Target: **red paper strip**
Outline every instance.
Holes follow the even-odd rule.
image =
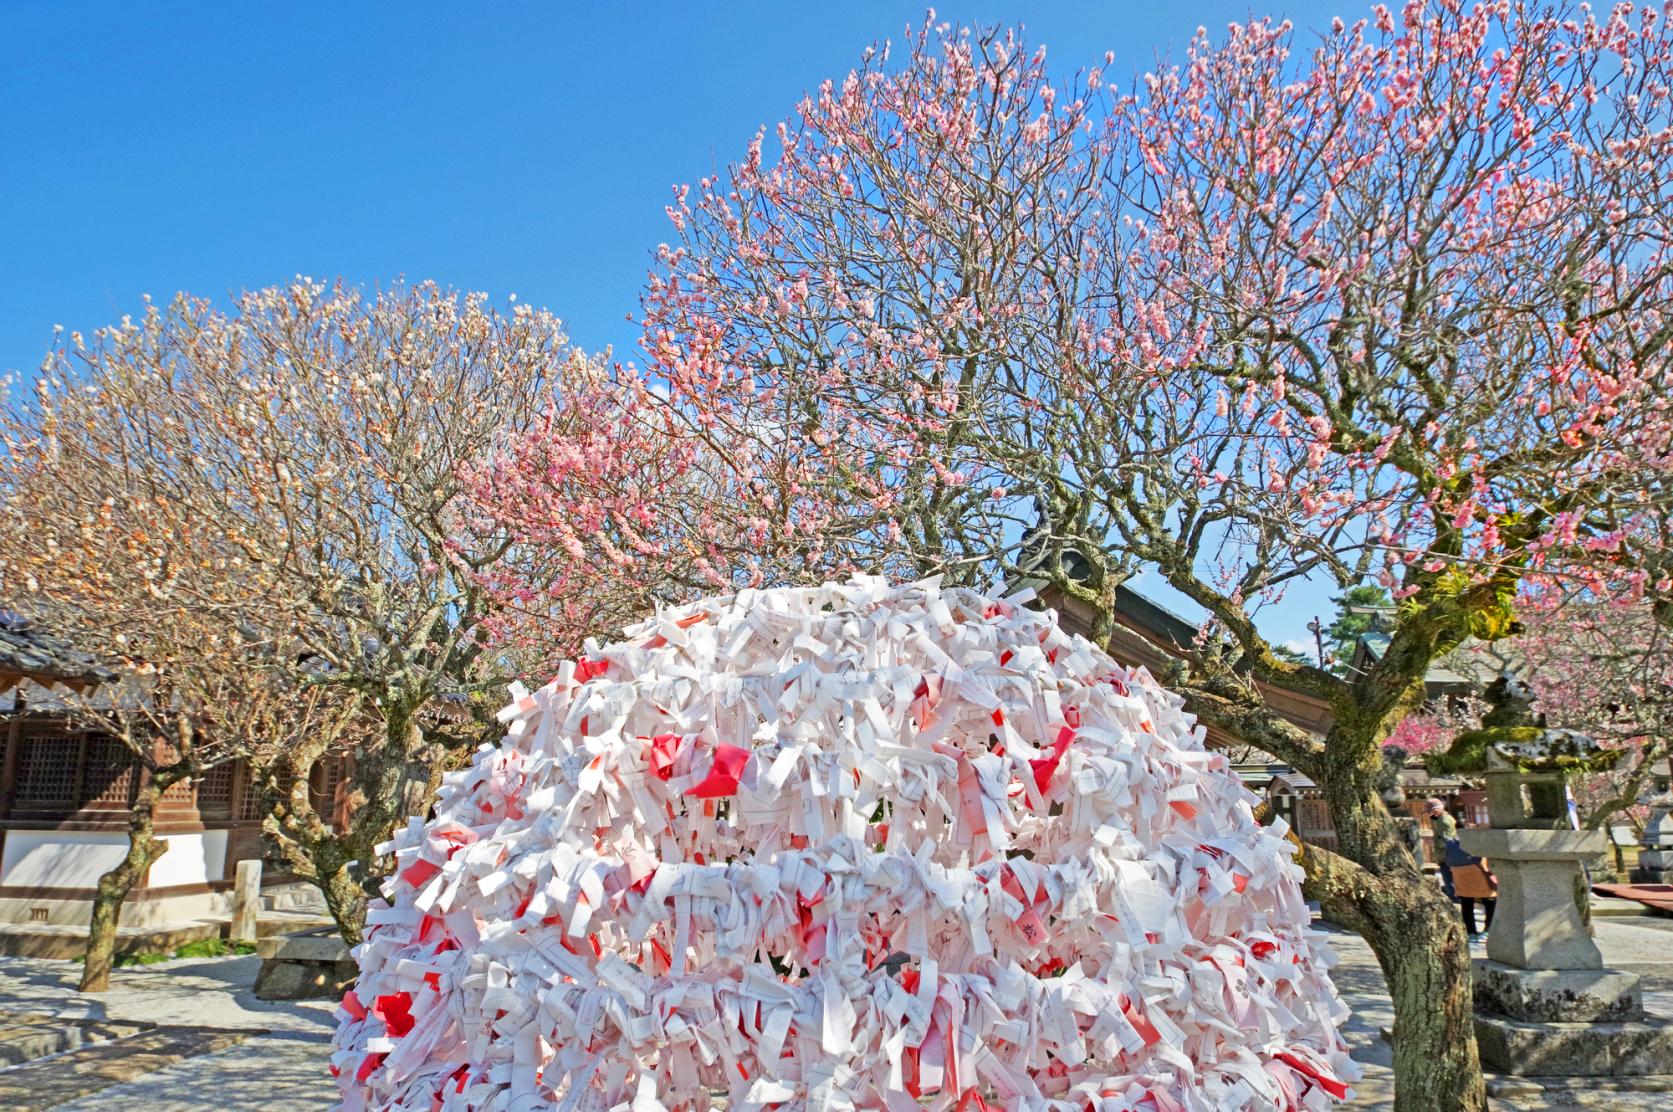
[[[1036,785],[1041,795],[1047,794],[1050,782],[1064,754],[1076,735],[1073,727],[1065,726],[1059,732],[1057,739],[1053,742],[1050,753],[1043,757],[1030,761]]]
[[[1339,1079],[1305,1047],[1293,1047],[1276,1055],[1276,1059],[1288,1065],[1324,1089],[1326,1093],[1337,1099],[1345,1099],[1349,1087]]]
[[[1160,1035],[1156,1028],[1150,1023],[1142,1011],[1134,1007],[1129,999],[1123,996],[1120,1002],[1122,1014],[1140,1036],[1145,1046],[1153,1045],[1160,1040]]]
[[[649,739],[649,761],[652,774],[661,780],[666,781],[672,777],[672,769],[680,739],[679,735],[661,734]]]
[[[415,1022],[411,1012],[412,999],[410,993],[402,991],[377,997],[371,1010],[372,1014],[382,1022],[391,1037],[401,1038],[410,1031]]]
[[[736,793],[743,770],[753,750],[723,743],[716,747],[710,771],[704,780],[690,790],[688,794],[694,797],[707,799],[730,796]]]
[[[415,888],[420,888],[441,871],[441,866],[420,857],[402,871],[401,878]]]

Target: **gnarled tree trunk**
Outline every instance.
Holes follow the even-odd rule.
[[[1202,716],[1267,749],[1284,755],[1318,783],[1334,821],[1340,853],[1299,842],[1307,896],[1317,900],[1327,918],[1361,935],[1374,952],[1386,979],[1395,1014],[1393,1035],[1396,1112],[1485,1112],[1486,1096],[1474,1033],[1472,971],[1462,920],[1438,884],[1425,877],[1381,798],[1380,718],[1342,713],[1322,746],[1299,747],[1280,729],[1270,711],[1253,698],[1227,699],[1197,689],[1187,703]]]
[[[410,815],[424,816],[445,769],[446,749],[428,740],[416,721],[417,705],[386,710],[384,744],[362,756],[357,755],[355,770],[357,804],[350,830],[344,838],[356,863],[360,886],[367,900],[375,897],[393,865],[393,857],[379,856],[375,847],[387,840]]]
[[[315,761],[326,752],[334,735],[288,750],[262,771],[263,795],[268,814],[263,824],[271,849],[293,873],[317,885],[343,939],[353,945],[362,940],[366,910],[392,868],[393,858],[380,856],[376,851],[410,815],[424,815],[448,763],[448,748],[427,738],[416,722],[418,703],[392,703],[383,707],[383,728],[371,742],[355,746],[346,831],[337,832],[328,817],[316,813],[309,798],[308,775]],[[281,773],[293,774],[289,791],[280,791]]]
[[[1375,953],[1386,978],[1395,1013],[1393,1036],[1396,1112],[1484,1112],[1486,1095],[1474,1034],[1471,963],[1462,920],[1439,886],[1426,878],[1399,839],[1393,820],[1373,789],[1373,770],[1354,768],[1321,778],[1319,783],[1330,806],[1342,855],[1310,846],[1304,847],[1308,894],[1319,901],[1326,917],[1359,933]]]
[[[167,849],[167,842],[154,837],[154,815],[157,802],[167,789],[187,776],[186,769],[171,768],[152,773],[139,788],[131,810],[128,830],[129,846],[123,860],[99,878],[92,907],[83,973],[79,991],[89,993],[107,991],[113,966],[120,913],[125,899],[149,868]]]
[[[299,771],[291,766],[293,777],[289,793],[278,792],[278,768],[264,770],[263,791],[269,812],[263,822],[269,845],[290,872],[318,887],[342,938],[351,945],[360,942],[365,913],[365,897],[349,868],[354,855],[346,842],[339,837],[328,821],[314,810],[310,797],[308,771],[320,754],[312,749],[299,753],[297,763],[307,765]]]

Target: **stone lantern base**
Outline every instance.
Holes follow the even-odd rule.
[[[1673,1024],[1644,1013],[1638,975],[1606,967],[1581,915],[1580,901],[1585,899],[1579,864],[1600,854],[1606,847],[1602,833],[1554,829],[1489,828],[1464,831],[1459,839],[1468,851],[1488,858],[1500,878],[1499,903],[1487,942],[1488,957],[1474,962],[1475,1026],[1483,1065],[1511,1076],[1588,1077],[1646,1076],[1673,1073]]]
[[[1673,796],[1664,793],[1651,801],[1652,809],[1643,829],[1643,843],[1638,856],[1637,867],[1630,871],[1630,878],[1633,884],[1673,884]]]
[[[1580,862],[1596,856],[1604,847],[1601,833],[1543,829],[1480,829],[1463,832],[1461,840],[1468,851],[1487,857],[1500,878],[1499,905],[1487,943],[1488,958],[1474,962],[1476,1029],[1482,1064],[1493,1071],[1514,1076],[1591,1077],[1641,1076],[1673,1073],[1673,1025],[1643,1012],[1638,975],[1607,968],[1581,917],[1576,888]]]
[[[1514,1077],[1586,1077],[1593,1078],[1657,1076],[1673,1074],[1673,1028],[1663,1021],[1604,1023],[1524,1023],[1476,1015],[1475,1028],[1482,1065],[1489,1070]]]
[[[1663,849],[1640,849],[1637,866],[1629,871],[1629,879],[1634,884],[1673,884],[1673,850]]]
[[[1673,1073],[1673,1024],[1643,1012],[1638,975],[1608,968],[1586,969],[1527,970],[1480,958],[1475,963],[1476,1032],[1483,1065],[1496,1072],[1516,1076],[1589,1077],[1645,1076]]]

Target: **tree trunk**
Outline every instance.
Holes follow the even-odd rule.
[[[327,907],[335,922],[340,936],[350,945],[355,945],[362,941],[367,907],[366,893],[355,880],[347,864],[343,863],[327,874],[320,876],[316,881],[324,897]]]
[[[424,815],[446,766],[447,749],[426,739],[416,720],[419,705],[392,701],[384,710],[384,736],[355,749],[347,829],[340,834],[331,827],[329,817],[315,814],[308,793],[308,771],[327,745],[298,747],[263,771],[264,796],[269,814],[263,823],[269,844],[291,871],[318,886],[342,938],[352,945],[362,940],[367,907],[389,873],[394,859],[377,855],[375,847],[388,840],[409,815]],[[294,776],[289,794],[278,791],[278,774],[287,763]]]
[[[166,770],[152,775],[140,788],[132,807],[128,831],[129,847],[122,861],[100,877],[93,902],[82,979],[78,990],[87,994],[106,991],[113,966],[120,911],[127,896],[146,871],[167,849],[167,843],[153,835],[156,802],[168,788],[186,776],[185,770]]]
[[[356,805],[352,810],[349,829],[339,840],[347,860],[355,862],[360,897],[351,900],[347,885],[337,880],[338,895],[328,894],[328,900],[338,899],[344,913],[337,918],[344,937],[359,940],[369,899],[380,896],[380,888],[392,869],[393,857],[377,855],[376,846],[390,839],[410,815],[424,816],[445,768],[446,749],[427,742],[416,721],[417,705],[386,710],[385,744],[355,756]]]
[[[1393,1037],[1396,1112],[1484,1112],[1487,1098],[1474,1035],[1471,962],[1461,918],[1440,887],[1424,876],[1399,842],[1391,817],[1371,787],[1369,776],[1349,772],[1320,782],[1330,804],[1343,855],[1306,847],[1309,894],[1318,899],[1326,917],[1361,934],[1375,953],[1386,978],[1395,1013]]]
[[[341,937],[351,945],[361,942],[365,913],[365,896],[348,867],[354,855],[348,844],[312,807],[308,773],[326,746],[305,746],[285,756],[271,768],[260,770],[267,813],[262,826],[270,849],[291,873],[314,884],[319,889]],[[279,773],[288,770],[292,775],[289,793],[278,791]]]

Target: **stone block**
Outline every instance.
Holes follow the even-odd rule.
[[[339,997],[356,979],[359,972],[350,947],[334,932],[271,937],[259,941],[257,947],[262,963],[253,989],[259,999],[283,1000]]]
[[[262,939],[257,942],[257,953],[265,960],[273,960],[327,962],[352,961],[352,950],[336,933],[328,934],[282,935]]]
[[[1636,867],[1629,871],[1629,882],[1636,885],[1673,885],[1673,867],[1665,868],[1654,868]]]
[[[1657,849],[1646,849],[1640,849],[1638,857],[1638,866],[1643,869],[1662,870],[1673,869],[1673,850]]]
[[[229,937],[236,941],[254,942],[258,935],[258,923],[261,901],[262,862],[260,858],[241,860],[237,864]]]
[[[1673,1072],[1673,1025],[1663,1022],[1623,1024],[1611,1046],[1615,1075],[1653,1075]]]
[[[253,988],[254,996],[264,1000],[330,999],[340,997],[354,982],[359,972],[355,962],[316,962],[264,959]]]
[[[1608,837],[1603,831],[1586,831],[1538,829],[1502,829],[1489,827],[1465,829],[1459,832],[1459,843],[1470,853],[1495,859],[1503,858],[1521,861],[1553,861],[1588,862],[1604,854],[1608,847]]]
[[[1593,1024],[1546,1025],[1478,1015],[1474,1020],[1481,1062],[1485,1069],[1516,1076],[1609,1076],[1613,1070],[1607,1040],[1596,1035]]]
[[[1601,969],[1602,958],[1586,927],[1576,895],[1580,882],[1579,863],[1599,856],[1607,847],[1607,837],[1602,831],[1485,828],[1460,832],[1460,842],[1467,851],[1488,858],[1500,881],[1498,907],[1488,941],[1488,957],[1497,962],[1526,969]]]
[[[1477,959],[1474,963],[1474,999],[1477,1012],[1528,1022],[1621,1022],[1643,1017],[1638,975],[1611,969],[1583,970],[1524,970],[1487,959]]]
[[[1590,1023],[1528,1023],[1504,1018],[1477,1015],[1474,1022],[1483,1065],[1491,1071],[1516,1076],[1589,1077],[1632,1076],[1673,1073],[1673,1026],[1657,1021]]]

